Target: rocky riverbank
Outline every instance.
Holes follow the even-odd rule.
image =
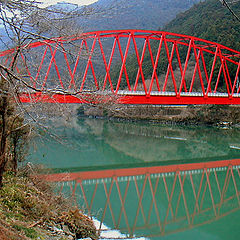
[[[170,105],[172,106],[166,105],[113,105],[111,106],[97,106],[93,107],[87,106],[81,106],[78,110],[78,114],[81,115],[99,117],[109,117],[126,119],[137,120],[152,120],[163,123],[176,123],[188,125],[188,124],[195,125],[203,124],[210,125],[238,125],[240,122],[240,106],[214,105]]]

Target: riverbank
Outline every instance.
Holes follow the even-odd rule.
[[[9,172],[4,175],[3,187],[0,191],[0,240],[22,240],[33,239],[56,240],[66,240],[84,238],[98,239],[95,226],[91,220],[75,207],[70,204],[63,196],[56,195],[53,191],[52,186],[30,173],[29,169],[26,169],[19,172],[16,176]]]
[[[238,125],[240,122],[240,107],[233,105],[182,105],[143,105],[114,105],[110,106],[94,106],[96,107],[88,106],[81,106],[78,110],[78,114],[81,115],[99,117],[109,117],[125,119],[136,120],[153,120],[157,122],[166,123],[174,123],[188,125],[198,125],[202,124],[209,125],[229,125],[227,126]]]

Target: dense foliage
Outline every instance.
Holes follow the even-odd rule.
[[[195,36],[201,38],[220,43],[236,50],[240,50],[240,23],[233,16],[219,1],[215,0],[208,0],[195,5],[192,8],[185,12],[180,14],[173,20],[164,27],[162,30],[171,32],[178,33]],[[240,16],[240,2],[238,1],[232,4],[232,8],[237,15]]]

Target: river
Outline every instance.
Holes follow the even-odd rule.
[[[212,239],[238,239],[240,232],[240,201],[239,197],[240,189],[240,129],[194,126],[161,125],[155,122],[133,122],[113,120],[83,118],[73,120],[65,126],[60,121],[54,123],[51,133],[54,137],[44,134],[33,141],[29,161],[44,165],[51,169],[51,174],[47,174],[48,180],[57,183],[57,189],[70,197],[71,201],[84,209],[86,213],[99,221],[102,236],[110,238],[165,239]]]

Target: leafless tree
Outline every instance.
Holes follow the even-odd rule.
[[[36,112],[36,107],[39,111],[40,105],[35,105],[23,105],[19,99],[19,92],[23,89],[36,92],[43,91],[36,86],[30,86],[25,79],[26,71],[16,70],[19,58],[28,51],[29,44],[38,41],[50,41],[54,45],[54,39],[77,35],[81,35],[81,29],[77,22],[77,17],[82,16],[89,16],[93,14],[100,14],[106,10],[98,9],[93,9],[88,7],[65,9],[57,7],[40,8],[38,0],[0,0],[0,19],[5,33],[5,37],[0,37],[0,40],[6,49],[15,49],[11,53],[11,63],[2,61],[0,64],[0,138],[0,187],[2,186],[2,177],[9,160],[11,160],[10,166],[15,170],[17,165],[17,152],[22,143],[29,135],[31,131],[30,124],[23,119],[28,115],[28,119],[36,122],[39,121]],[[37,59],[38,51],[36,55],[32,54],[30,61],[32,66],[26,66],[31,68],[38,67],[33,64],[41,59]],[[70,44],[69,53],[74,55],[74,44]],[[77,94],[77,92],[68,92],[61,90],[65,94]],[[47,90],[50,96],[55,90]],[[59,46],[59,51],[66,51]]]

